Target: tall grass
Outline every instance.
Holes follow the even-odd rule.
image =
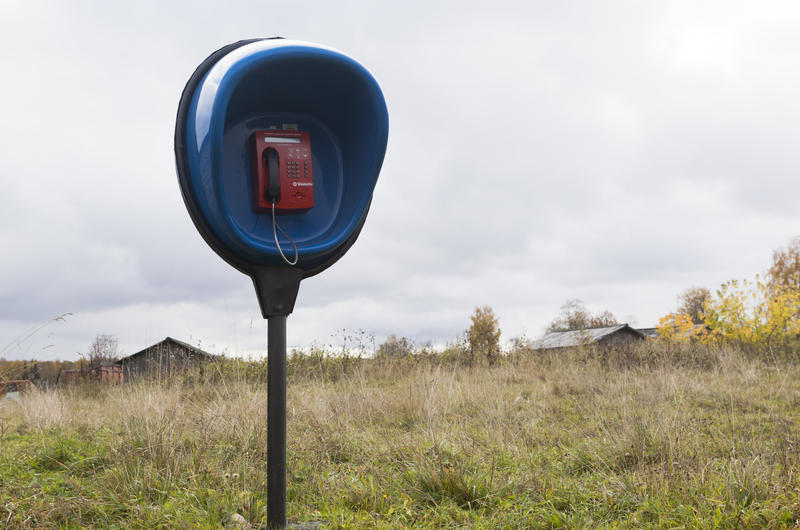
[[[543,354],[520,348],[498,365],[466,367],[431,354],[379,360],[315,355],[290,359],[287,417],[288,431],[289,516],[293,520],[323,520],[331,527],[577,527],[584,526],[791,527],[800,516],[800,370],[796,365],[767,363],[729,351],[648,347],[603,352],[591,348]],[[266,391],[265,364],[229,361],[178,381],[110,386],[68,387],[31,394],[21,401],[0,403],[0,521],[11,527],[81,526],[108,527],[220,527],[238,512],[255,527],[265,527]]]

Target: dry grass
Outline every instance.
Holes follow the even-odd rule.
[[[795,365],[772,366],[728,352],[669,353],[625,352],[615,356],[580,352],[544,358],[520,355],[497,366],[468,368],[434,362],[351,362],[333,378],[328,367],[316,378],[312,372],[290,379],[288,409],[289,517],[293,520],[324,520],[332,527],[613,527],[792,527],[800,517],[800,371]],[[214,383],[142,384],[114,387],[72,388],[33,393],[18,403],[6,401],[0,405],[0,526],[27,528],[55,526],[136,527],[220,527],[238,512],[258,528],[265,524],[265,378],[226,377]]]

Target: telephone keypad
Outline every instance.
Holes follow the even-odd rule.
[[[308,161],[304,161],[301,171],[300,161],[291,161],[291,160],[287,162],[287,174],[289,178],[308,178]]]
[[[301,178],[300,170],[300,166],[298,161],[288,161],[288,174],[289,178]],[[304,176],[307,176],[307,167],[306,167]]]

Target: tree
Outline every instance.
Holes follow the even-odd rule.
[[[546,331],[549,332],[582,329],[589,327],[589,314],[581,300],[577,299],[572,299],[567,301],[561,306],[560,315],[550,323]]]
[[[90,367],[94,367],[98,366],[105,361],[115,361],[118,357],[118,340],[115,336],[106,334],[97,334],[93,342],[90,346],[87,355]]]
[[[605,327],[620,324],[615,316],[609,311],[605,310],[593,316],[586,308],[581,300],[577,299],[572,299],[566,301],[561,307],[561,311],[559,317],[552,321],[546,330],[547,332],[577,330],[599,327]]]
[[[661,337],[673,341],[698,341],[709,344],[731,344],[755,352],[762,351],[790,353],[797,350],[800,345],[800,290],[772,286],[756,277],[755,281],[733,280],[723,283],[714,296],[708,296],[705,301],[701,320],[702,326],[696,325],[687,312],[669,313],[659,321],[658,332]]]
[[[658,335],[670,340],[697,340],[708,343],[720,343],[733,344],[752,351],[782,352],[787,354],[796,353],[800,347],[800,237],[795,237],[785,249],[778,249],[773,252],[773,262],[764,281],[757,274],[754,281],[742,280],[733,280],[723,283],[713,297],[706,288],[690,288],[679,297],[680,305],[677,312],[666,315],[659,322]]]
[[[498,359],[500,352],[499,341],[501,333],[499,326],[498,320],[489,306],[484,306],[480,307],[476,307],[470,318],[471,325],[467,333],[469,345],[469,364],[472,365],[476,357],[480,358],[485,357],[490,365],[494,364]]]
[[[670,313],[660,318],[656,330],[658,336],[669,341],[682,342],[691,342],[705,338],[707,329],[703,326],[696,326],[689,314],[680,312],[674,313]]]
[[[722,341],[757,350],[763,348],[774,353],[778,351],[788,353],[796,350],[800,341],[800,290],[785,288],[774,288],[757,278],[754,282],[732,280],[723,284],[717,292],[717,296],[709,301],[707,305],[705,323],[711,331],[708,337],[711,341]]]
[[[589,328],[602,327],[607,327],[612,326],[620,324],[619,323],[615,316],[608,310],[605,310],[595,315],[589,317]]]
[[[782,288],[796,291],[800,291],[800,235],[791,240],[789,245],[784,249],[776,249],[773,253],[773,262],[768,272],[767,279],[767,283],[771,290],[779,290]]]
[[[394,334],[391,334],[384,343],[381,344],[377,351],[376,358],[397,359],[411,355],[413,348],[413,343],[406,337],[398,337]]]
[[[678,296],[679,304],[677,314],[682,315],[687,315],[693,324],[702,324],[704,319],[705,306],[711,298],[711,293],[707,288],[701,287],[691,287]]]
[[[706,310],[712,299],[710,291],[703,287],[691,287],[678,296],[679,307],[676,312],[670,313],[660,319],[657,326],[657,332],[660,337],[671,341],[688,342],[703,339],[706,334],[706,329],[699,324],[705,324]]]

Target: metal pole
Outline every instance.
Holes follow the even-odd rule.
[[[287,316],[272,316],[267,319],[268,323],[268,392],[267,415],[267,506],[268,528],[286,528],[286,322]]]

